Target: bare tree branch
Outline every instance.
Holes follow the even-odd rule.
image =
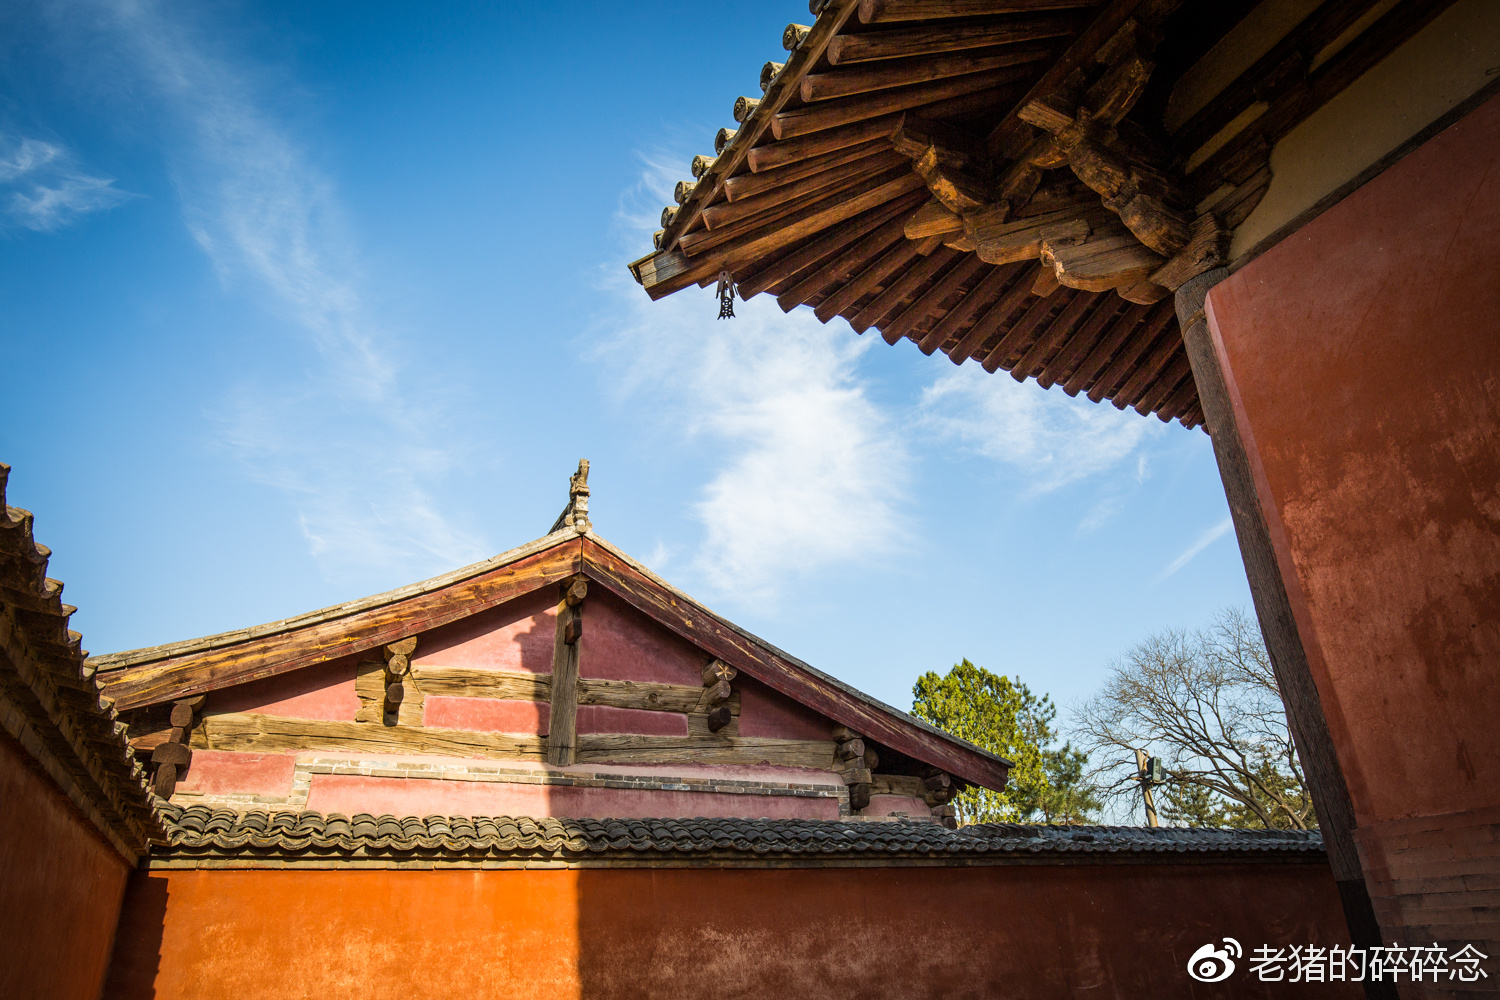
[[[1168,630],[1149,636],[1117,661],[1101,690],[1076,712],[1078,736],[1095,764],[1091,777],[1107,794],[1117,798],[1137,793],[1134,752],[1139,747],[1162,759],[1167,771],[1168,816],[1196,823],[1213,822],[1299,829],[1317,825],[1288,726],[1280,694],[1257,624],[1240,609],[1226,609],[1205,628],[1196,631]]]

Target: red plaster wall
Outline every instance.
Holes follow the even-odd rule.
[[[30,1000],[95,1000],[103,981],[129,869],[123,860],[36,767],[29,755],[8,736],[0,735],[0,997]]]
[[[353,721],[360,704],[355,687],[356,657],[348,657],[214,692],[210,710],[215,713],[241,712],[310,719]]]
[[[284,796],[290,793],[294,775],[295,754],[266,754],[198,749],[193,751],[191,764],[178,781],[177,790],[212,794],[229,793],[269,796]]]
[[[307,808],[321,812],[391,814],[398,816],[451,815],[643,818],[654,817],[710,817],[838,819],[839,813],[837,799],[792,796],[572,786],[517,783],[317,774],[312,776]]]
[[[197,871],[138,873],[132,881],[107,994],[120,1000],[247,1000],[261,997],[378,1000],[450,1000],[454,997],[639,998],[967,998],[1084,996],[1106,1000],[1191,997],[1358,997],[1357,987],[1341,984],[1258,984],[1241,969],[1219,987],[1193,983],[1184,971],[1188,956],[1202,944],[1231,935],[1247,946],[1341,942],[1347,938],[1331,876],[1323,865],[1115,865],[787,870],[687,869],[476,871]]]
[[[701,686],[703,669],[712,658],[691,644],[666,630],[601,587],[595,585],[584,605],[584,637],[579,659],[580,675],[586,677],[633,680]]]
[[[425,726],[484,732],[495,732],[516,735],[547,735],[550,722],[550,703],[543,702],[502,699],[432,696],[423,699],[423,721]]]
[[[420,665],[444,666],[540,673],[550,673],[554,641],[557,594],[554,588],[543,589],[422,635],[413,662]]]
[[[1495,900],[1500,883],[1500,552],[1500,272],[1500,99],[1493,98],[1212,290],[1208,300],[1210,324],[1311,666],[1353,798],[1365,868],[1387,935],[1407,940],[1413,927],[1442,938],[1500,939]]]
[[[824,716],[742,674],[735,683],[741,694],[741,712],[739,722],[739,732],[741,736],[830,741],[834,724]]]

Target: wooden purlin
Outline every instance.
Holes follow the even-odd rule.
[[[852,328],[860,335],[872,326],[878,326],[879,322],[902,302],[933,278],[936,274],[954,261],[960,252],[940,246],[925,258],[914,262],[898,280],[893,282],[870,302],[861,308],[850,321]]]
[[[801,82],[801,98],[808,103],[967,76],[1040,61],[1051,53],[1050,47],[1031,45],[975,52],[869,64],[855,69],[845,68],[807,75]],[[1010,74],[1003,82],[1013,82]]]
[[[825,50],[829,63],[836,66],[1018,44],[1068,36],[1076,33],[1079,19],[1073,14],[1044,14],[1027,17],[1013,17],[977,24],[954,26],[907,28],[836,36]]]
[[[1107,399],[1111,399],[1153,344],[1166,326],[1175,323],[1175,306],[1172,300],[1168,299],[1152,307],[1140,329],[1131,331],[1115,354],[1087,391],[1090,401],[1097,403]]]
[[[1012,377],[1019,381],[1040,373],[1046,362],[1060,349],[1066,338],[1075,332],[1087,314],[1097,303],[1099,293],[1074,291],[1070,300],[1059,315],[1053,319],[1010,370]]]
[[[591,539],[584,540],[583,573],[649,617],[710,654],[786,696],[883,745],[983,787],[1003,790],[1009,769],[1007,763],[949,737],[940,736],[886,708],[867,701],[801,663],[757,641],[683,596],[666,590],[643,571]]]
[[[1078,363],[1062,387],[1069,396],[1076,396],[1078,392],[1094,383],[1149,311],[1150,307],[1135,303],[1107,328],[1099,339]]]
[[[302,628],[126,669],[100,673],[101,687],[122,711],[232,686],[370,650],[459,619],[577,573],[581,557],[581,542],[574,536],[514,562],[443,588]]]
[[[890,163],[886,168],[875,174],[850,173],[822,188],[809,191],[801,196],[778,204],[754,216],[740,219],[713,230],[707,228],[685,235],[679,244],[683,252],[694,257],[716,246],[724,245],[751,233],[763,232],[770,224],[790,219],[800,219],[839,202],[842,196],[878,189],[888,184],[903,182],[908,169],[902,164]]]
[[[918,349],[929,356],[952,338],[960,335],[961,330],[969,327],[979,310],[994,304],[1001,296],[1014,276],[1009,268],[1002,266],[988,268],[981,280],[929,330],[918,342]]]
[[[912,195],[912,207],[926,199],[922,180],[913,173],[879,184],[861,184],[821,203],[825,207],[791,219],[786,225],[774,223],[693,258],[682,254],[656,254],[635,263],[641,269],[645,290],[654,300],[710,277],[725,269],[733,269],[764,254],[824,230],[877,206]],[[650,280],[644,280],[647,267],[651,269]]]
[[[1031,268],[1030,262],[1020,262],[1000,266],[1013,268],[1014,280],[1003,296],[988,310],[954,346],[949,355],[955,364],[961,364],[972,356],[1002,328],[1015,311],[1031,298],[1031,282],[1027,276]]]
[[[703,215],[706,227],[710,230],[722,229],[732,223],[744,221],[754,222],[753,217],[815,194],[825,194],[837,189],[837,185],[850,184],[894,168],[905,166],[907,161],[893,151],[888,149],[874,151],[844,164],[833,166],[795,181],[734,201],[717,204],[705,209]],[[772,217],[767,215],[763,217],[767,222]],[[757,179],[753,174],[749,179]]]
[[[878,138],[783,166],[768,169],[761,172],[742,174],[726,179],[725,192],[731,204],[757,196],[828,169],[837,168],[868,157],[889,152],[890,146]]]
[[[913,332],[921,321],[936,315],[944,301],[961,292],[963,287],[978,276],[982,269],[989,266],[972,254],[965,254],[961,259],[908,307],[881,329],[883,340],[892,345]]]
[[[911,204],[920,203],[920,195],[896,200],[875,207],[850,220],[847,225],[812,236],[800,243],[793,243],[790,250],[767,263],[759,270],[739,280],[740,295],[746,299],[792,279],[805,270],[840,252],[875,228],[901,216]]]
[[[1046,297],[1033,301],[1019,320],[1014,323],[987,353],[981,364],[987,373],[993,374],[1003,366],[1004,361],[1027,345],[1033,332],[1067,297],[1072,290],[1059,287]]]
[[[898,242],[905,242],[902,232],[904,218],[899,215],[852,244],[826,264],[808,269],[792,287],[777,297],[778,306],[786,312],[808,301],[835,283],[847,280],[877,255]]]
[[[918,255],[917,246],[905,238],[901,238],[880,257],[832,293],[815,308],[815,315],[820,321],[826,323],[836,315],[840,315],[873,290],[890,276],[904,267],[908,267]]]

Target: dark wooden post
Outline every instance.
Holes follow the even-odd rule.
[[[1337,883],[1353,944],[1363,947],[1381,944],[1380,932],[1353,837],[1355,822],[1352,804],[1310,668],[1254,481],[1250,460],[1234,417],[1227,386],[1204,311],[1208,291],[1229,275],[1222,267],[1190,279],[1176,291],[1176,309],[1204,417],[1229,504],[1259,623],[1285,704],[1289,725],[1307,780],[1334,878]],[[1365,983],[1367,997],[1393,998],[1397,995],[1391,983]]]
[[[547,738],[547,761],[554,766],[565,766],[574,763],[576,752],[576,718],[577,714],[580,641],[583,629],[582,602],[587,593],[587,583],[580,577],[563,584],[563,595],[558,605],[550,691],[549,734]]]

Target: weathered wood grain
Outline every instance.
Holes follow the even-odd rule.
[[[696,709],[704,689],[700,687],[628,680],[586,678],[578,682],[578,703],[582,705],[598,705],[643,710],[689,713]]]
[[[122,711],[203,692],[220,689],[366,651],[468,616],[577,573],[580,557],[580,542],[574,537],[481,574],[431,591],[312,625],[138,666],[98,672],[103,692]]]
[[[227,713],[207,716],[200,727],[208,749],[244,752],[292,753],[314,751],[367,752],[393,754],[424,754],[465,757],[472,756],[541,761],[545,756],[545,740],[541,737],[526,737],[435,728],[379,725],[355,722],[290,718],[256,714]]]
[[[1006,49],[914,59],[908,59],[853,69],[846,68],[806,75],[801,82],[800,91],[803,101],[819,101],[945,79],[1036,62],[1051,54],[1047,46],[1013,46]]]
[[[676,250],[676,240],[700,221],[700,209],[714,203],[721,198],[724,180],[741,172],[741,168],[770,127],[775,113],[796,97],[799,79],[821,60],[827,45],[854,13],[856,0],[833,0],[789,56],[786,63],[764,89],[764,97],[742,119],[736,116],[741,125],[734,142],[721,155],[715,169],[705,180],[694,198],[676,218],[663,236],[663,249]]]
[[[379,723],[383,722],[385,694],[385,664],[380,661],[366,661],[358,664],[356,668],[355,690],[361,705],[354,716],[356,722]]]
[[[571,606],[564,598],[557,606],[556,632],[552,662],[552,682],[550,686],[550,719],[547,740],[547,761],[554,766],[565,766],[574,763],[577,737],[576,726],[579,666],[582,645],[575,640],[569,641],[569,632],[578,625],[583,609],[583,605]]]
[[[1019,118],[1020,111],[1035,100],[1058,90],[1071,75],[1092,61],[1100,49],[1147,0],[1113,0],[1096,14],[1063,53],[1027,91],[991,132],[987,140],[988,148],[996,159],[1013,158],[1029,140],[1035,129]]]
[[[768,194],[768,199],[776,202],[751,215],[744,215],[733,221],[721,223],[716,229],[704,229],[685,234],[678,244],[682,251],[691,255],[698,255],[713,247],[724,244],[773,222],[801,216],[836,198],[840,193],[853,188],[875,186],[904,176],[909,168],[900,157],[884,157],[879,173],[867,174],[857,171],[846,172],[819,187],[812,178],[804,190],[792,198],[780,201]],[[729,210],[736,206],[724,205]]]
[[[552,677],[550,673],[543,674],[425,665],[419,664],[413,668],[412,676],[427,695],[436,696],[541,701],[549,701]]]
[[[959,293],[970,281],[975,280],[989,266],[974,254],[965,254],[934,286],[925,292],[908,308],[882,328],[882,336],[889,343],[894,344],[904,337],[921,321],[932,314],[948,299]]]
[[[1029,296],[1025,301],[1027,308],[988,352],[980,364],[988,373],[993,374],[1002,367],[1005,361],[1025,348],[1029,343],[1038,325],[1057,308],[1060,301],[1069,295],[1078,294],[1072,290],[1059,288],[1047,297],[1040,299]],[[1030,292],[1035,283],[1023,277],[1019,284]]]
[[[876,228],[901,214],[905,210],[903,199],[874,208],[852,220],[849,224],[811,240],[777,260],[744,277],[739,284],[740,295],[747,299],[788,279],[843,250]]]
[[[905,218],[899,215],[855,242],[827,264],[809,270],[791,287],[777,296],[777,304],[785,313],[808,301],[831,286],[848,280],[861,271],[873,260],[895,244],[906,242],[902,234]]]
[[[796,109],[783,111],[772,120],[772,132],[779,141],[858,122],[882,119],[892,114],[999,87],[1025,79],[1031,72],[1027,66],[1013,66],[941,80],[809,104]]]
[[[859,18],[862,23],[881,23],[1012,14],[1095,6],[1099,0],[859,0]]]
[[[827,49],[828,62],[837,67],[856,63],[1009,45],[1065,36],[1075,33],[1079,22],[1076,16],[1050,14],[1027,17],[1014,17],[971,25],[914,28],[840,35],[831,41]]]
[[[890,153],[889,147],[882,140],[876,139],[787,165],[758,173],[750,172],[726,179],[724,189],[727,200],[733,203],[756,197],[800,180],[874,156]]]
[[[765,764],[831,770],[834,762],[832,742],[749,737],[706,736],[668,737],[608,734],[585,734],[580,736],[577,757],[578,763],[650,763],[758,765]]]
[[[819,207],[789,220],[779,220],[724,245],[692,257],[675,253],[659,253],[637,263],[643,286],[654,300],[716,274],[727,265],[733,266],[755,260],[767,252],[787,246],[873,208],[906,198],[912,199],[898,208],[913,207],[925,197],[922,179],[908,172],[892,180],[876,178],[845,190],[819,203]]]
[[[937,274],[952,263],[959,252],[940,245],[922,260],[913,264],[900,278],[893,282],[855,315],[850,321],[852,328],[861,334],[871,327],[876,325]]]
[[[918,342],[918,348],[926,355],[931,355],[938,348],[968,328],[981,309],[993,304],[1003,293],[1013,276],[1012,268],[992,267],[972,289],[939,320],[932,327]]]

